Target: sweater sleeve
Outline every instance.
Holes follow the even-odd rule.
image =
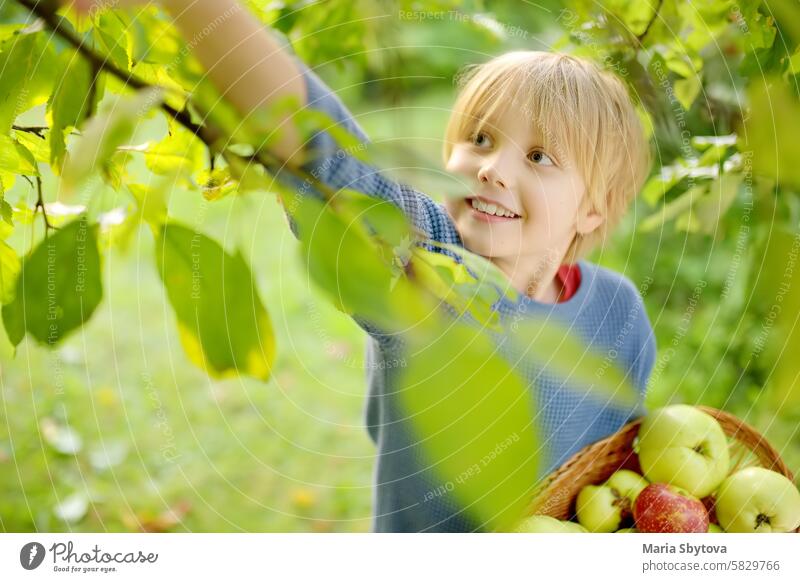
[[[328,130],[330,126],[319,128],[303,146],[310,157],[301,168],[335,191],[345,188],[352,189],[396,205],[419,230],[429,238],[443,243],[460,244],[460,239],[453,223],[443,206],[424,194],[408,186],[397,182],[382,173],[379,169],[360,160],[338,144]],[[348,131],[363,144],[369,143],[369,138],[342,102],[331,90],[306,64],[293,55],[305,82],[308,107],[326,114],[334,124]],[[288,176],[289,180],[302,194],[321,196],[315,189],[304,186],[296,177]],[[293,234],[298,237],[297,227],[292,219],[287,215]]]

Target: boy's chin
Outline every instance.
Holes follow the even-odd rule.
[[[462,240],[465,249],[473,253],[484,257],[485,258],[490,259],[501,255],[501,250],[498,246],[487,241],[481,240],[481,237],[462,234]]]

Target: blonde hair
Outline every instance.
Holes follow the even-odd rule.
[[[619,222],[649,173],[651,161],[650,151],[638,115],[623,83],[612,73],[599,69],[592,61],[563,54],[532,51],[515,51],[497,57],[483,64],[468,66],[458,78],[461,89],[447,126],[443,153],[446,164],[455,144],[465,140],[481,129],[495,112],[510,104],[522,104],[522,109],[544,141],[541,145],[561,160],[573,160],[587,187],[587,195],[582,204],[588,204],[605,219],[602,225],[587,235],[578,234],[567,251],[566,262],[577,261],[603,240]]]

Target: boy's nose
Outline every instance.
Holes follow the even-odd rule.
[[[492,167],[484,167],[479,170],[478,174],[478,178],[481,183],[490,183],[499,187],[505,189],[506,187],[505,181],[501,178],[496,170]]]

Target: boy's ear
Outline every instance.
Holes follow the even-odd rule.
[[[598,228],[603,224],[605,217],[593,210],[589,207],[588,209],[584,207],[578,216],[576,228],[577,233],[584,236],[589,234]]]

